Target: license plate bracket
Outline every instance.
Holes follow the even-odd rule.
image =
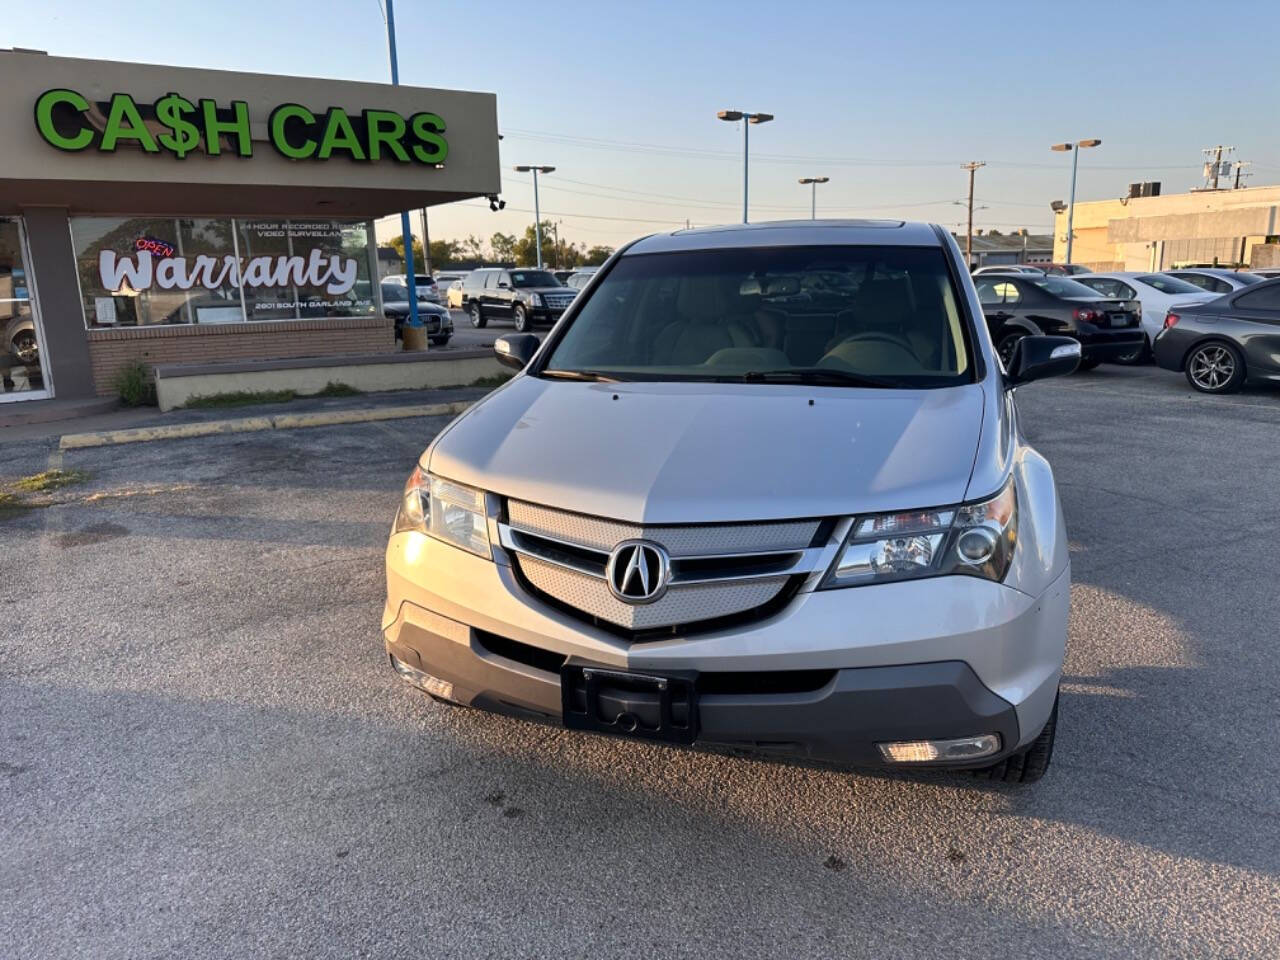
[[[685,744],[694,743],[698,732],[698,710],[695,675],[641,673],[574,662],[570,660],[561,669],[562,712],[564,725],[568,728],[607,733],[619,736]]]

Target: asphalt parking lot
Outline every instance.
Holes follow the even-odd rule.
[[[1018,391],[1024,431],[1055,465],[1071,534],[1075,587],[1057,754],[1043,782],[1021,789],[949,776],[888,776],[818,770],[592,738],[434,703],[399,681],[387,666],[377,629],[383,601],[381,553],[403,477],[442,421],[430,419],[225,436],[56,453],[53,440],[3,443],[0,474],[12,478],[56,466],[90,472],[88,485],[60,490],[61,505],[0,516],[0,955],[7,957],[805,957],[1280,957],[1280,622],[1279,391],[1206,398],[1157,369],[1105,368]]]

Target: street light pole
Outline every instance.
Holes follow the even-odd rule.
[[[811,219],[816,219],[816,185],[829,182],[829,177],[824,176],[822,177],[812,177],[800,178],[798,182],[802,185],[811,185]]]
[[[722,110],[717,113],[717,117],[723,121],[732,122],[743,121],[744,144],[743,161],[743,224],[748,223],[749,143],[749,125],[769,122],[774,119],[774,115],[760,112],[753,113],[735,110]]]
[[[1073,222],[1079,150],[1083,148],[1092,148],[1100,145],[1102,140],[1094,138],[1052,145],[1051,150],[1058,152],[1070,151],[1073,157],[1071,182],[1068,211],[1065,263],[1069,266],[1072,261],[1073,239]]]
[[[412,233],[408,211],[402,210],[400,214],[406,271],[409,308],[408,322],[411,326],[418,327],[419,320],[417,304],[415,267],[412,248]],[[386,0],[386,20],[392,85],[399,85],[398,63],[395,33],[393,0]]]
[[[550,173],[557,169],[553,166],[541,165],[517,165],[514,169],[518,172],[532,172],[533,176],[535,211],[535,227],[536,261],[538,270],[543,269],[543,263],[541,242],[540,213],[538,190],[538,173]]]
[[[985,162],[979,161],[972,161],[961,166],[969,173],[968,184],[968,198],[967,202],[968,212],[968,219],[966,237],[966,258],[968,270],[973,271],[972,248],[975,174],[977,169],[985,166]]]

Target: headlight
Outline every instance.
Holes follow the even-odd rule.
[[[545,308],[546,304],[545,298],[540,294],[535,293],[532,296],[533,305]]]
[[[836,564],[823,588],[843,587],[952,574],[971,575],[1002,582],[1009,569],[1016,540],[1017,503],[1012,477],[998,495],[980,502],[951,507],[879,515],[857,518]]]
[[[419,467],[414,469],[406,483],[394,526],[394,532],[416,531],[436,538],[488,559],[491,555],[484,495],[482,491],[428,474]]]

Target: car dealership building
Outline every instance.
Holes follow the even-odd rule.
[[[381,309],[373,219],[391,212],[497,193],[500,189],[496,101],[492,94],[54,57],[35,52],[0,50],[0,328],[0,402],[24,399],[76,400],[114,395],[116,374],[126,365],[202,365],[394,351],[393,325]]]

